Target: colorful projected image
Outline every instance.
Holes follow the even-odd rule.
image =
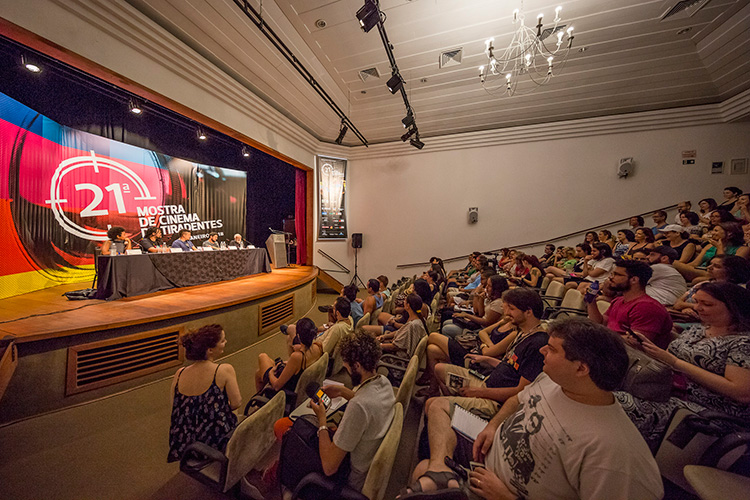
[[[205,240],[212,231],[218,233],[220,240],[231,239],[235,233],[245,234],[246,198],[246,176],[244,172],[195,163],[64,127],[5,95],[0,94],[0,218],[0,237],[6,244],[0,270],[0,298],[11,296],[63,283],[93,280],[95,250],[107,237],[107,230],[115,225],[125,228],[127,237],[137,243],[149,226],[159,226],[164,234],[164,240],[168,245],[181,229],[189,229],[195,241]]]

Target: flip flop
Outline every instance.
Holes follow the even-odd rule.
[[[415,500],[420,499],[439,498],[434,496],[435,493],[446,493],[446,491],[456,491],[463,493],[459,488],[449,488],[448,483],[453,480],[460,484],[458,476],[452,471],[427,471],[410,485],[402,489],[397,499],[410,499]],[[430,491],[423,491],[420,480],[425,477],[431,480],[435,485],[437,489]],[[446,497],[450,499],[455,497]]]

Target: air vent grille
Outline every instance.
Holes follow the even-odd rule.
[[[68,349],[68,365],[66,385],[66,394],[70,395],[110,385],[182,364],[185,355],[177,343],[182,328],[168,328],[107,340],[72,347]]]
[[[359,71],[359,75],[360,79],[364,82],[372,78],[380,78],[380,75],[378,69],[374,67],[370,68]]]
[[[271,303],[261,305],[259,313],[259,332],[261,335],[276,328],[294,315],[294,295],[289,295],[279,300]]]
[[[462,48],[450,49],[452,50],[441,52],[439,59],[439,67],[442,68],[448,66],[460,65],[462,58]]]
[[[664,13],[661,20],[663,21],[668,19],[672,20],[677,19],[685,19],[691,17],[707,4],[711,0],[683,0],[676,3]]]

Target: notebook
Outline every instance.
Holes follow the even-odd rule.
[[[451,425],[453,429],[465,437],[473,441],[477,438],[478,434],[484,429],[488,422],[488,421],[468,411],[459,405],[455,405]]]

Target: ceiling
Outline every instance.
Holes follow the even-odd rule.
[[[509,97],[492,96],[481,87],[477,68],[485,63],[484,40],[494,36],[497,49],[509,44],[512,35],[511,12],[521,5],[521,0],[380,0],[380,5],[387,17],[385,26],[414,111],[422,139],[450,134],[564,120],[720,102],[750,88],[750,0],[710,0],[691,17],[661,18],[679,0],[524,0],[523,5],[528,18],[534,19],[542,11],[551,19],[556,5],[562,5],[562,22],[575,27],[575,45],[563,72],[532,94]],[[384,84],[390,75],[388,60],[376,28],[365,35],[354,15],[364,0],[262,0],[263,17],[339,105],[370,143],[397,141],[403,132],[404,104],[399,95],[391,95]],[[128,2],[322,141],[333,142],[339,131],[339,119],[231,0],[128,0]],[[462,64],[439,69],[439,53],[462,47]],[[361,81],[358,71],[375,67],[382,77]],[[343,141],[346,146],[360,144],[350,132]],[[261,0],[249,0],[256,9],[261,9]],[[324,29],[315,23],[324,20]]]

